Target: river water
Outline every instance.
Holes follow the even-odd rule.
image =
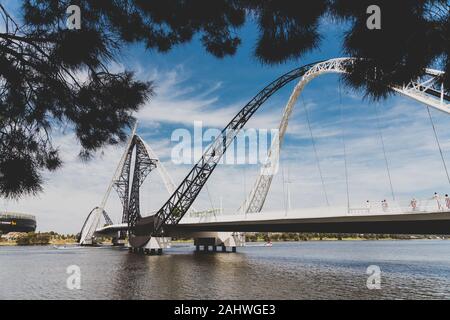
[[[146,256],[128,253],[126,249],[110,248],[75,248],[57,249],[50,247],[0,247],[0,299],[450,299],[450,241],[438,240],[413,240],[409,241],[319,241],[315,242],[275,243],[270,248],[250,243],[246,248],[238,248],[238,253],[196,253],[191,245],[176,245],[161,256]],[[380,267],[381,288],[369,290],[366,283],[369,276],[366,272],[370,264]],[[67,267],[77,265],[80,271],[80,289],[68,289],[67,278],[75,274],[67,274]]]

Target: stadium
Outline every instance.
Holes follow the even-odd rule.
[[[0,234],[5,234],[11,232],[31,232],[35,231],[36,227],[36,220],[35,216],[26,214],[12,213],[0,213]]]

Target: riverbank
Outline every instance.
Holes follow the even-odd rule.
[[[0,246],[25,246],[60,245],[72,245],[77,243],[76,237],[72,235],[61,235],[54,232],[41,233],[39,232],[37,233],[31,232],[29,233],[9,233],[0,237]]]
[[[18,244],[15,242],[10,241],[6,241],[4,242],[0,242],[0,247],[5,246],[15,246]]]
[[[286,242],[329,241],[375,241],[420,240],[449,240],[450,236],[416,235],[399,235],[353,234],[336,234],[292,233],[247,233],[246,238],[247,242]],[[33,233],[17,235],[14,239],[6,238],[0,238],[0,246],[25,246],[54,245],[61,246],[77,244],[77,239],[73,236],[60,235],[52,232],[53,233]],[[174,239],[171,243],[178,244],[192,244],[194,239]],[[103,245],[112,245],[111,241],[106,240],[99,242]]]
[[[31,244],[19,244],[15,241],[8,241],[0,242],[0,247],[13,246],[37,246],[41,245],[45,246],[46,245],[74,245],[78,243],[76,240],[70,241],[52,240],[47,243]]]
[[[254,233],[247,233],[246,238],[247,242],[265,242],[272,241],[270,242],[303,241],[356,241],[379,240],[412,240],[429,239],[434,240],[449,239],[449,236],[421,235],[406,235],[384,234],[353,234],[331,233]]]

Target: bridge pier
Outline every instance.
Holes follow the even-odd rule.
[[[115,246],[125,246],[126,242],[125,239],[118,238],[114,237],[112,240],[112,245]]]
[[[245,233],[229,232],[199,232],[194,234],[193,233],[194,240],[194,244],[196,248],[196,252],[200,252],[200,246],[203,246],[203,252],[209,252],[209,246],[211,246],[213,252],[218,252],[217,248],[219,245],[222,249],[222,253],[227,251],[226,247],[231,247],[232,252],[236,252],[236,247],[241,247],[245,245]]]
[[[166,249],[171,247],[171,238],[169,237],[152,237],[147,244],[143,247],[137,248],[129,246],[129,252],[138,253],[149,255],[162,255],[163,251],[163,249]]]

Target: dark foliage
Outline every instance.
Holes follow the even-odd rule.
[[[6,32],[0,34],[0,194],[6,197],[18,197],[28,194],[34,194],[42,190],[42,169],[55,170],[62,164],[57,149],[52,145],[51,132],[58,125],[73,128],[81,144],[80,156],[87,159],[93,152],[106,145],[118,143],[126,138],[126,128],[131,126],[134,121],[132,115],[152,93],[152,84],[135,80],[132,72],[110,73],[105,65],[114,58],[116,51],[121,45],[120,41],[102,21],[102,14],[86,7],[82,30],[69,30],[65,27],[68,2],[60,1],[23,1],[24,24],[19,25],[9,17],[5,9],[1,6]]]
[[[361,58],[351,69],[345,79],[352,87],[364,90],[371,98],[385,97],[389,92],[387,86],[401,84],[423,74],[425,68],[437,64],[446,71],[445,87],[449,89],[450,57],[448,0],[315,0],[303,1],[281,0],[92,0],[22,0],[21,22],[14,21],[0,4],[0,78],[0,196],[17,197],[42,190],[42,170],[56,170],[61,164],[58,151],[51,143],[51,130],[58,126],[68,127],[74,130],[81,145],[80,156],[88,158],[97,150],[108,144],[115,144],[125,139],[125,131],[134,121],[132,116],[152,93],[152,84],[135,79],[132,72],[112,73],[106,66],[118,56],[123,45],[137,42],[145,44],[148,49],[165,52],[198,36],[206,51],[217,57],[233,55],[241,43],[237,30],[244,25],[247,18],[251,19],[260,27],[255,49],[254,56],[264,64],[275,64],[302,57],[307,52],[321,46],[321,23],[326,20],[349,25],[343,40],[343,54]],[[66,10],[69,5],[79,5],[82,13],[82,28],[78,30],[66,30]],[[382,30],[369,30],[366,26],[368,15],[365,11],[369,5],[378,5],[381,9]]]
[[[389,92],[388,85],[401,85],[424,74],[425,69],[440,59],[448,61],[450,44],[448,28],[449,18],[448,1],[384,0],[373,1],[369,0],[350,1],[346,0],[336,0],[332,8],[335,15],[350,22],[351,26],[345,35],[344,42],[345,55],[363,58],[356,63],[345,77],[348,84],[358,88],[363,88],[368,95],[374,98],[385,97]],[[369,30],[366,25],[367,18],[366,7],[376,4],[381,8],[381,30]],[[447,64],[446,69],[448,75],[450,71]],[[446,88],[450,87],[446,79]]]
[[[276,0],[260,1],[250,1],[244,1],[256,16],[260,31],[260,35],[256,47],[255,54],[262,62],[271,64],[283,62],[288,59],[297,58],[308,51],[318,47],[321,38],[318,31],[319,21],[320,17],[326,13],[328,0],[302,1]]]

